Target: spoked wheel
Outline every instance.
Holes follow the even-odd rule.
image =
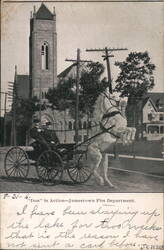
[[[62,179],[63,171],[63,163],[61,158],[59,154],[54,151],[50,150],[46,150],[48,151],[44,151],[39,157],[37,161],[36,168],[37,174],[40,180],[46,185],[53,185],[56,183],[60,183]]]
[[[27,153],[22,149],[19,147],[12,147],[7,153],[5,157],[5,162],[4,166],[6,175],[9,177],[17,177],[17,178],[21,177],[26,178],[28,175],[30,163],[28,157]]]
[[[73,157],[73,162],[72,166],[70,166],[67,170],[69,176],[74,183],[78,184],[87,182],[90,178],[92,174],[90,170],[88,165],[87,164],[87,154],[85,153],[81,153],[83,154],[75,154]]]

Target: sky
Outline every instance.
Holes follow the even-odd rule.
[[[128,51],[119,51],[114,53],[114,57],[110,59],[112,76],[114,81],[117,77],[119,72],[118,68],[114,65],[114,61],[121,61],[125,60],[128,54],[133,51],[148,52],[151,58],[151,62],[157,66],[154,74],[155,78],[155,86],[153,92],[164,91],[164,77],[163,72],[164,58],[163,54],[164,36],[163,28],[164,26],[164,16],[163,18],[164,4],[161,2],[78,2],[54,2],[52,3],[44,1],[45,4],[51,12],[55,6],[57,21],[57,70],[58,74],[67,67],[70,66],[70,62],[66,62],[65,59],[76,59],[76,52],[79,47],[81,51],[81,59],[97,61],[104,63],[102,56],[102,52],[86,52],[86,48],[102,48],[106,47],[113,48],[128,48]],[[29,32],[30,12],[35,4],[37,11],[41,3],[36,2],[18,3],[9,3],[3,3],[2,7],[1,52],[1,68],[2,72],[1,81],[1,91],[7,91],[8,86],[8,82],[14,80],[14,68],[17,64],[18,74],[29,74]],[[4,101],[2,98],[2,106]]]

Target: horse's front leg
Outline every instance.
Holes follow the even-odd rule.
[[[102,157],[103,155],[101,163],[103,167],[104,171],[104,178],[106,182],[110,187],[114,187],[114,186],[108,178],[108,154],[104,153],[103,152]]]
[[[92,169],[93,171],[93,173],[96,179],[97,177],[98,181],[99,179],[100,185],[104,185],[104,179],[99,175],[98,170],[99,167],[102,159],[102,155],[99,150],[98,148],[95,148],[91,146],[89,147],[88,148],[87,155]]]

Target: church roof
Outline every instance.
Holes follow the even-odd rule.
[[[36,19],[47,20],[53,20],[53,15],[46,6],[42,3],[40,7],[36,13]]]
[[[68,67],[58,75],[59,78],[63,78],[67,77],[72,70],[73,69],[75,68],[76,64],[75,62],[73,65],[72,63],[72,65]]]
[[[58,75],[58,78],[63,78],[61,79],[68,78],[70,77],[75,79],[77,74],[77,63],[73,63],[72,65],[68,67]],[[81,74],[82,71],[85,70],[86,67],[84,63],[80,65],[79,73]]]

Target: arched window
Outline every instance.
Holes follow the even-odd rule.
[[[76,127],[75,120],[73,124],[73,129],[75,130]]]
[[[90,120],[88,123],[88,129],[91,129],[92,123]]]
[[[82,129],[82,122],[80,121],[79,120],[78,129]],[[73,127],[74,131],[76,128],[76,122],[74,120]]]
[[[73,122],[69,121],[69,130],[72,130],[72,123]]]
[[[41,47],[41,64],[42,70],[48,70],[48,51],[49,53],[48,48],[48,44],[49,43],[45,42],[44,43]]]
[[[64,123],[65,128],[64,126],[64,128],[65,132],[68,128],[68,124],[66,120]]]
[[[83,129],[87,129],[87,122],[85,120],[83,123]]]
[[[82,123],[83,122],[79,121],[79,129],[82,129]]]

